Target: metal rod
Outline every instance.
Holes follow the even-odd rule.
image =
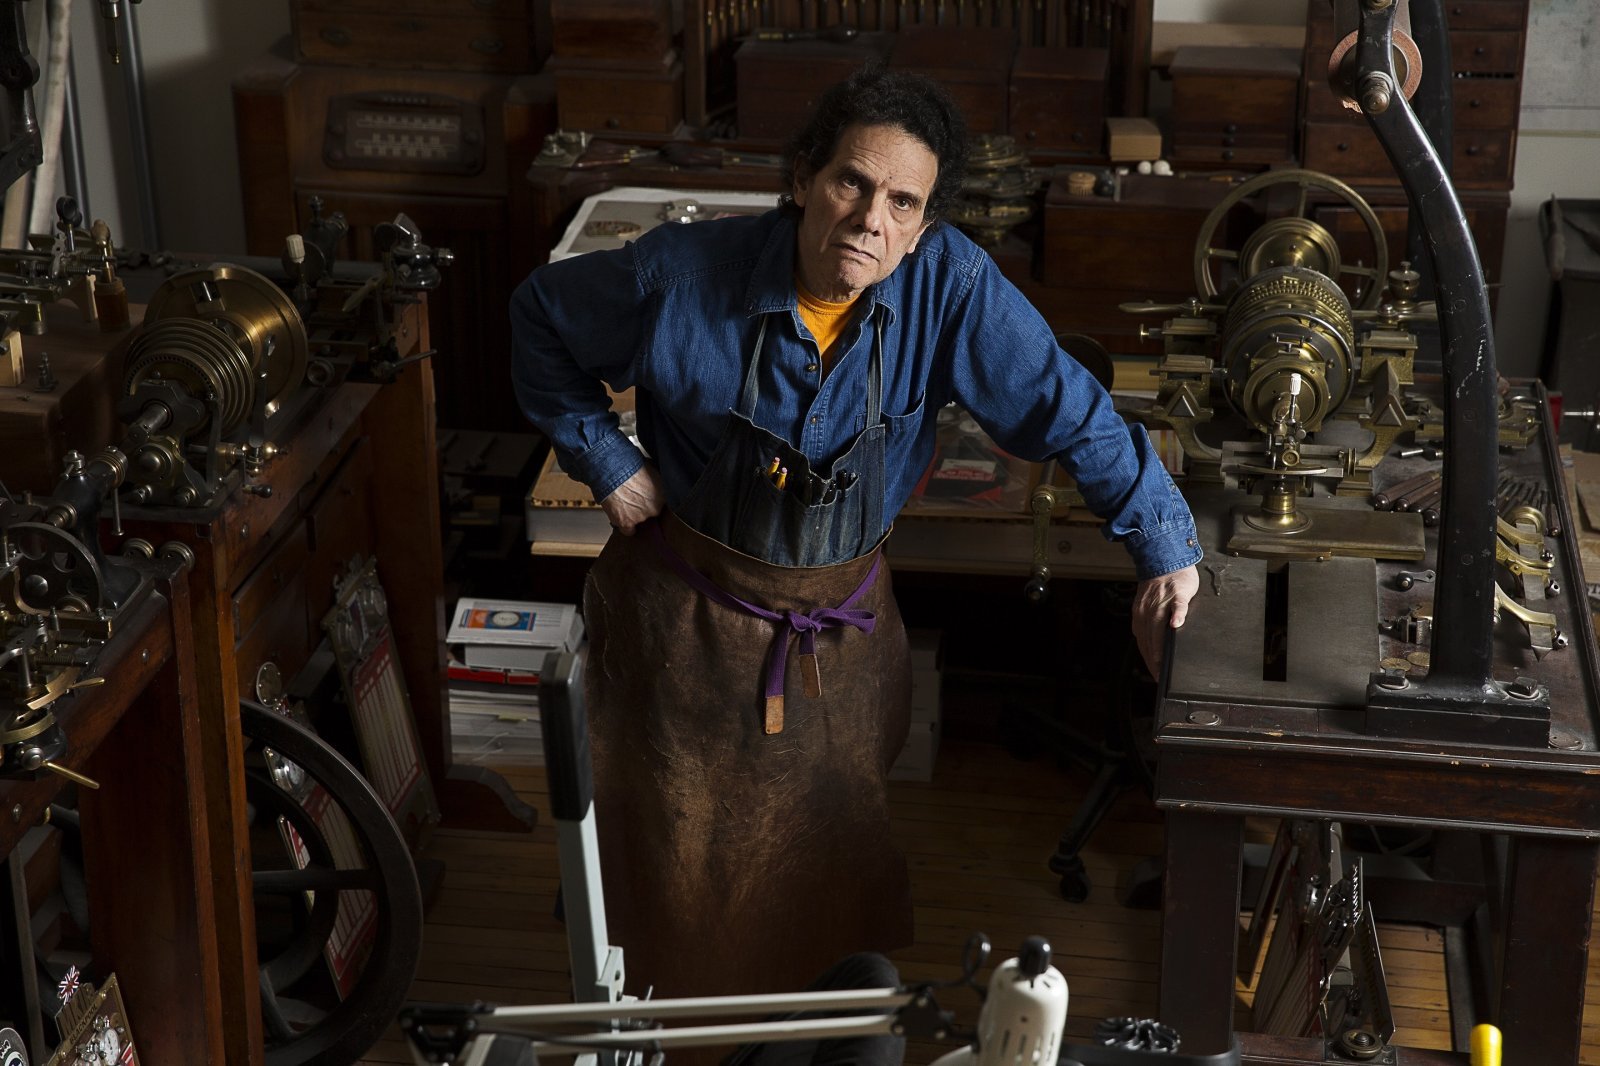
[[[67,193],[77,202],[87,225],[93,218],[89,203],[88,187],[84,159],[83,142],[76,81],[74,52],[69,48],[67,60],[67,77],[65,86],[64,117],[61,146],[63,177]]]
[[[123,18],[115,20],[122,58],[123,78],[129,116],[129,131],[137,189],[140,224],[145,248],[159,250],[163,245],[155,196],[154,176],[148,137],[149,122],[144,97],[144,75],[136,21],[137,4],[128,3]]]
[[[1396,171],[1425,234],[1436,281],[1443,352],[1443,398],[1448,446],[1443,462],[1443,510],[1438,551],[1439,584],[1435,597],[1434,627],[1429,674],[1417,684],[1424,692],[1481,690],[1491,677],[1495,599],[1494,490],[1497,461],[1497,371],[1484,275],[1462,206],[1442,163],[1396,83],[1391,53],[1395,14],[1394,5],[1363,0],[1354,92]]]

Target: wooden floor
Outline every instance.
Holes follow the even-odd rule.
[[[1048,936],[1071,991],[1068,1038],[1082,1038],[1103,1016],[1155,1016],[1159,915],[1118,906],[1116,892],[1136,863],[1162,849],[1162,820],[1146,796],[1136,792],[1124,795],[1084,856],[1094,883],[1088,903],[1064,903],[1044,863],[1088,778],[1040,760],[1020,763],[993,744],[945,741],[932,784],[892,784],[894,828],[911,865],[918,941],[894,957],[905,979],[955,977],[962,945],[973,930],[986,932],[1002,960],[1030,933]],[[543,771],[533,768],[501,767],[516,791],[540,810],[540,826],[530,835],[515,836],[469,831],[439,831],[430,852],[447,865],[444,888],[429,913],[414,999],[535,1004],[570,1000],[564,931],[551,915],[557,885],[555,832],[548,814]],[[1448,1019],[1439,933],[1422,927],[1381,926],[1380,935],[1402,1045],[1448,1049]],[[1591,958],[1583,1064],[1600,1066],[1600,958]],[[410,1063],[407,1049],[395,1030],[363,1062]],[[977,1016],[972,994],[952,989],[939,1000],[969,1023]],[[907,1062],[924,1064],[948,1048],[912,1046]],[[1240,989],[1241,1010],[1249,1000],[1248,989]]]

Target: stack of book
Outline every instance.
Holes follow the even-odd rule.
[[[551,651],[576,651],[583,641],[584,625],[576,605],[464,598],[457,602],[446,639],[449,646],[448,679],[453,753],[458,762],[544,764],[538,704],[540,669]]]

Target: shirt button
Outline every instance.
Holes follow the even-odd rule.
[[[819,368],[818,363],[809,363],[805,365],[805,370],[808,372],[816,372]]]
[[[820,423],[821,419],[820,416],[812,416],[810,420],[811,424],[815,425]]]

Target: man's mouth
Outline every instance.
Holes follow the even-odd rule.
[[[850,254],[872,261],[876,261],[877,257],[864,249],[841,242],[836,244],[835,247]]]

